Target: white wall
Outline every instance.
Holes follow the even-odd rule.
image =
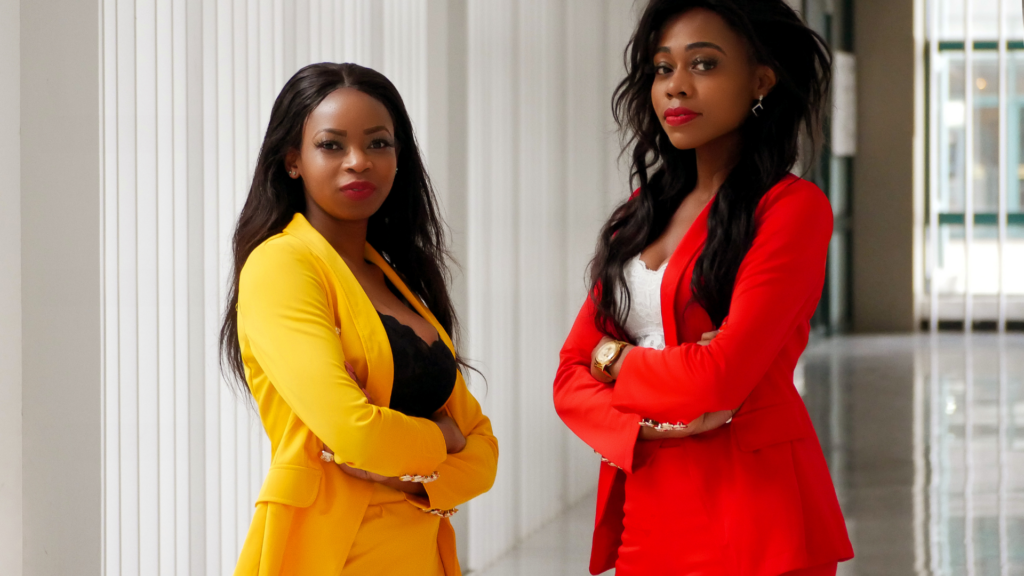
[[[101,497],[102,493],[101,394],[102,332],[100,322],[100,178],[101,160],[98,3],[73,0],[52,0],[48,2],[22,2],[20,10],[22,286],[23,454],[24,573],[28,575],[99,574],[101,561]]]
[[[614,204],[628,198],[629,188],[616,162],[618,147],[611,125],[610,102],[613,87],[623,75],[622,55],[632,22],[629,0],[472,0],[468,2],[467,54],[468,164],[466,280],[468,289],[467,324],[468,356],[485,371],[487,387],[476,377],[473,387],[493,421],[502,452],[495,488],[469,508],[469,568],[478,570],[594,488],[600,463],[592,451],[568,432],[553,410],[551,387],[562,343],[585,295],[584,270],[595,245],[598,229]]]
[[[22,569],[22,429],[21,310],[20,97],[20,13],[19,0],[0,0],[0,173],[3,177],[0,181],[0,440],[0,517],[0,567],[11,576],[21,576]]]

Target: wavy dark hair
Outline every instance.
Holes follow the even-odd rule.
[[[248,196],[240,215],[233,239],[233,268],[228,300],[220,334],[222,366],[233,375],[232,379],[240,392],[249,395],[238,341],[236,309],[240,272],[248,257],[256,247],[285,228],[296,213],[305,212],[306,204],[303,182],[288,177],[285,165],[286,153],[301,147],[303,128],[308,115],[330,94],[339,88],[352,88],[375,98],[385,106],[394,122],[398,171],[391,191],[379,210],[368,221],[367,240],[391,265],[415,294],[421,298],[447,332],[457,339],[460,324],[447,286],[451,277],[448,263],[451,259],[437,201],[414,135],[411,120],[399,92],[385,76],[372,69],[349,63],[320,63],[306,66],[294,74],[283,87],[274,104]],[[459,366],[469,368],[462,358],[457,355]]]
[[[782,0],[650,0],[624,53],[627,75],[616,88],[612,101],[613,114],[624,137],[623,154],[629,153],[631,182],[638,185],[638,195],[617,207],[601,231],[596,251],[589,270],[589,289],[596,308],[596,325],[603,333],[625,339],[624,325],[630,309],[630,295],[625,283],[624,268],[628,260],[659,237],[682,202],[697,184],[696,151],[676,149],[662,128],[650,98],[655,73],[653,62],[663,28],[679,15],[697,7],[715,12],[747,42],[753,61],[770,67],[776,73],[777,83],[765,97],[759,117],[751,114],[740,128],[742,142],[739,160],[719,189],[707,214],[707,238],[694,267],[691,301],[701,305],[717,328],[728,314],[737,271],[755,236],[754,212],[764,194],[789,173],[796,163],[802,133],[807,135],[813,151],[818,149],[831,80],[831,52],[822,38],[803,23],[798,15]]]

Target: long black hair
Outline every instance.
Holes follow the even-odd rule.
[[[750,115],[740,129],[742,143],[739,160],[715,195],[707,217],[707,239],[695,265],[692,281],[693,301],[703,307],[717,328],[728,314],[736,273],[755,236],[754,212],[764,194],[793,168],[796,162],[802,133],[807,133],[811,147],[816,151],[831,79],[831,53],[824,40],[806,26],[783,0],[650,0],[625,51],[626,76],[616,88],[612,102],[613,114],[625,137],[623,153],[629,152],[631,181],[640,184],[637,196],[619,206],[603,227],[589,273],[590,293],[596,307],[596,324],[602,332],[624,339],[624,325],[630,309],[630,296],[625,284],[624,268],[628,260],[660,236],[684,198],[695,188],[697,178],[696,151],[676,149],[662,128],[650,99],[655,72],[653,62],[663,28],[675,17],[696,7],[713,11],[747,41],[753,60],[774,70],[778,82],[765,98],[759,116]]]
[[[395,86],[380,72],[355,64],[320,63],[305,66],[288,80],[274,103],[264,141],[261,147],[248,197],[241,212],[233,240],[233,267],[229,295],[220,335],[222,363],[232,374],[239,390],[248,395],[237,332],[237,311],[239,275],[246,260],[257,246],[286,227],[295,214],[307,210],[303,182],[288,177],[285,163],[286,153],[301,148],[303,127],[308,116],[328,95],[340,88],[352,88],[375,98],[385,106],[394,122],[398,171],[391,191],[379,210],[368,221],[367,240],[391,265],[415,294],[421,298],[447,332],[457,339],[460,325],[448,290],[450,253],[447,248],[445,228],[440,218],[437,201],[419,151],[408,112]],[[460,357],[456,357],[461,367],[467,367]]]

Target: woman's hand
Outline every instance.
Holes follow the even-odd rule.
[[[374,482],[383,483],[390,479],[389,477],[352,467],[344,463],[336,462],[337,466],[341,468],[346,474],[359,479]],[[328,452],[332,452],[325,446],[324,450]]]
[[[365,383],[361,382],[358,377],[355,373],[353,368],[346,360],[345,367],[347,372],[352,379],[358,386],[366,398],[369,403],[374,404],[366,389]]]
[[[716,429],[729,421],[738,409],[735,409],[703,414],[688,424],[686,428],[679,430],[669,430],[661,431],[647,427],[642,427],[639,436],[640,440],[661,440],[673,438],[683,438]],[[700,341],[696,344],[706,347],[719,334],[720,330],[703,333]]]
[[[461,452],[466,447],[466,439],[455,420],[446,413],[440,410],[430,418],[440,429],[445,439],[447,454],[453,454]]]
[[[419,496],[426,496],[426,491],[421,483],[407,482],[394,477],[388,477],[352,467],[343,463],[337,462],[336,464],[342,471],[351,476],[366,481],[379,483],[387,486],[399,491]],[[333,452],[325,445],[324,450],[333,454]]]
[[[668,430],[660,431],[653,428],[645,427],[641,427],[639,438],[641,440],[661,440],[673,438],[683,438],[699,434],[713,430],[723,425],[729,421],[738,409],[736,410],[727,410],[703,414],[689,423],[686,428],[679,430]]]
[[[692,430],[688,427],[680,430],[657,430],[643,425],[640,429],[639,440],[644,441],[653,441],[687,437],[693,434]]]
[[[709,345],[714,338],[720,333],[720,330],[714,330],[714,331],[703,333],[700,341],[697,342],[698,345],[705,346]]]

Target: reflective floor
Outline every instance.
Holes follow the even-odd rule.
[[[595,503],[596,495],[585,499],[570,510],[542,528],[511,552],[482,572],[474,572],[469,576],[585,576],[589,574],[588,568],[591,537],[594,523]],[[614,575],[614,569],[603,574]]]
[[[926,335],[890,337],[845,337],[818,341],[808,348],[795,378],[814,421],[844,509],[857,558],[840,566],[840,575],[1024,576],[1024,335],[977,334],[970,337],[945,333],[936,338]],[[585,575],[593,516],[592,497],[544,528],[480,576]]]

